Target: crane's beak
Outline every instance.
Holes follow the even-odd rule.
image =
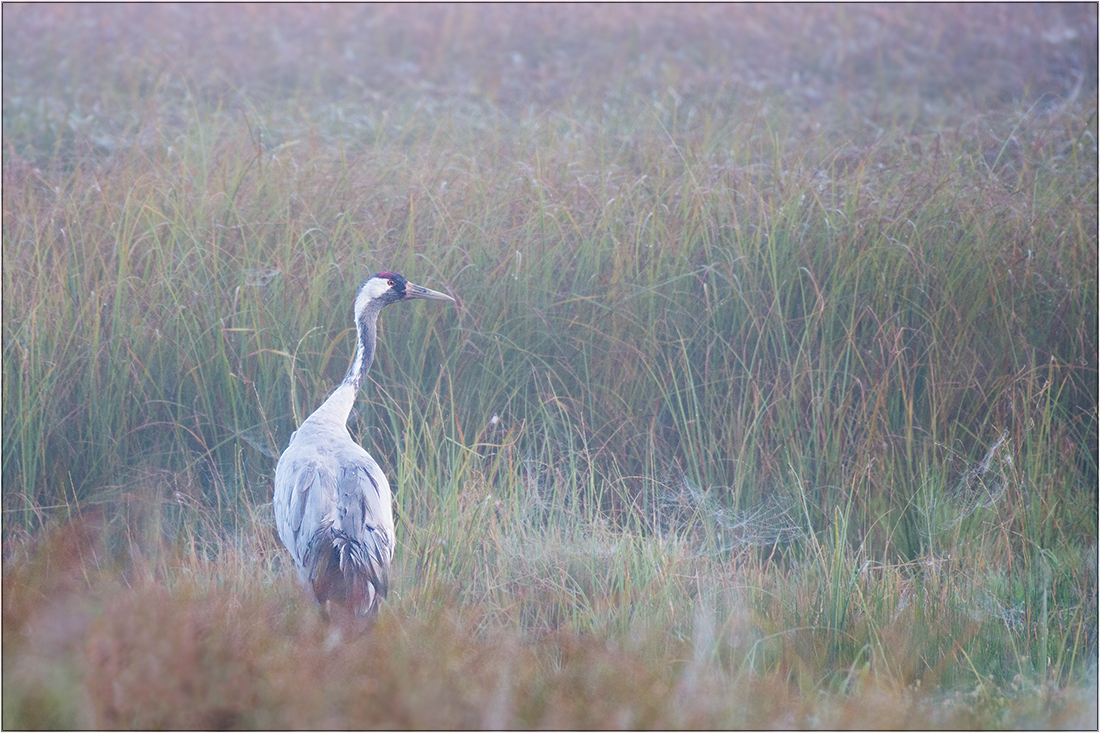
[[[451,296],[408,282],[406,282],[404,300],[413,299],[428,299],[455,302]]]

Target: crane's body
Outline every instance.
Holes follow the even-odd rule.
[[[402,276],[384,271],[368,279],[360,288],[355,303],[357,349],[347,376],[323,404],[303,422],[276,463],[274,505],[278,533],[294,559],[300,581],[322,608],[331,600],[358,616],[371,615],[387,592],[389,571],[395,540],[391,492],[386,477],[376,461],[352,438],[345,424],[372,362],[376,343],[376,322],[382,307],[392,302],[414,299],[453,300],[449,296],[409,283]]]

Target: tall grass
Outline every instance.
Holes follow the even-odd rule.
[[[3,292],[4,722],[6,726],[215,727],[453,726],[652,727],[1086,725],[1096,657],[1097,307],[1096,20],[1087,7],[906,8],[294,7],[205,9],[4,5]],[[349,308],[358,283],[384,268],[459,297],[457,309],[387,309],[377,361],[348,426],[391,476],[399,506],[398,578],[376,633],[335,645],[293,584],[271,527],[270,475],[291,432],[342,377],[355,339]]]

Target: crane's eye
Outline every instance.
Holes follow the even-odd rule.
[[[396,285],[394,280],[393,279],[389,279],[391,280],[388,280],[388,285],[391,287],[395,287]]]

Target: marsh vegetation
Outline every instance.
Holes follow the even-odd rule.
[[[1097,30],[1095,6],[146,6],[3,5],[3,727],[270,728],[324,727],[1095,727],[1097,640]],[[348,426],[391,477],[399,512],[393,588],[373,634],[332,645],[275,535],[270,501],[275,460],[294,429],[343,377],[355,342],[350,302],[364,278],[384,268],[461,299],[458,309],[391,309],[381,321],[379,355]]]

